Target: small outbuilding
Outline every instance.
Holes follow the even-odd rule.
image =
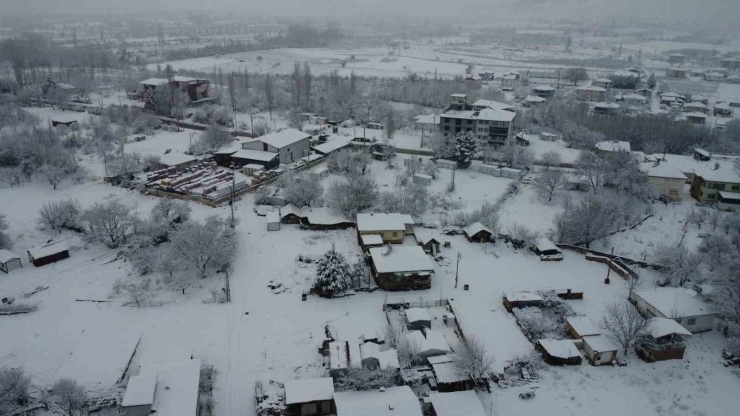
[[[638,338],[635,349],[636,352],[644,361],[651,362],[683,358],[688,342],[692,335],[688,330],[673,320],[668,318],[658,318],[657,317],[649,320],[644,334]]]
[[[564,259],[562,252],[552,241],[543,237],[541,237],[536,240],[535,247],[535,253],[540,256],[540,261],[560,261]]]
[[[285,403],[291,415],[302,416],[318,416],[334,414],[336,409],[334,403],[334,390],[333,379],[330,377],[321,378],[289,381],[285,383]]]
[[[279,231],[280,229],[280,214],[276,211],[271,211],[266,214],[267,228],[268,231]]]
[[[536,342],[535,349],[542,353],[545,362],[551,365],[580,365],[582,362],[582,357],[578,349],[572,340],[541,339]]]
[[[328,176],[329,174],[329,170],[327,166],[323,165],[320,166],[316,167],[309,173],[309,175],[310,179],[315,180],[320,180]]]
[[[379,344],[372,342],[366,342],[360,345],[361,362],[363,368],[372,369],[399,369],[400,365],[398,359],[398,354],[396,349],[389,349],[382,352]]]
[[[432,180],[432,176],[424,174],[418,173],[417,173],[413,175],[413,180],[414,184],[417,184],[427,186],[431,184]]]
[[[503,295],[503,304],[510,313],[515,308],[538,307],[543,305],[544,299],[537,293],[525,291],[518,291]]]
[[[7,274],[9,272],[22,267],[21,257],[17,255],[8,250],[4,249],[0,249],[0,271],[1,271]]]
[[[140,375],[129,378],[121,406],[124,416],[147,416],[151,414],[153,405],[157,382],[157,375]]]
[[[254,163],[249,163],[251,164],[244,165],[242,169],[243,173],[248,176],[252,176],[257,172],[262,171],[265,169],[263,165]]]
[[[431,318],[426,309],[424,308],[410,308],[405,311],[405,319],[408,330],[420,330],[423,328],[431,328]]]
[[[66,243],[62,242],[53,242],[42,246],[29,249],[27,252],[29,260],[35,267],[39,267],[65,259],[70,257],[69,249]]]
[[[451,358],[450,360],[445,362],[431,363],[437,385],[437,390],[440,392],[458,392],[472,390],[474,386],[474,382],[470,375],[461,373]]]
[[[584,351],[592,365],[598,366],[601,365],[611,365],[616,357],[619,347],[604,335],[590,335],[582,337]]]
[[[420,228],[414,228],[414,237],[416,238],[417,244],[423,248],[425,252],[435,255],[439,253],[441,245],[439,239],[434,236],[433,233],[426,229]]]
[[[371,247],[381,247],[384,243],[382,237],[378,234],[365,234],[360,236],[361,244],[364,251],[368,251]]]
[[[717,313],[711,305],[700,299],[696,293],[690,289],[666,287],[634,291],[630,293],[629,300],[646,316],[662,318],[669,318],[674,320],[692,333],[704,332],[712,330]]]
[[[446,169],[453,170],[457,169],[457,163],[458,162],[445,159],[437,159],[436,161],[436,165],[441,169]]]
[[[568,318],[566,321],[566,330],[576,340],[586,336],[599,335],[602,333],[597,326],[588,318],[584,316],[574,316]]]
[[[466,237],[470,242],[486,243],[487,242],[494,242],[493,234],[491,230],[490,230],[479,222],[470,225],[463,230]]]
[[[447,354],[451,351],[449,346],[442,333],[441,332],[428,329],[424,329],[420,331],[410,331],[406,334],[409,343],[418,347],[418,354],[420,358],[427,359],[430,357],[434,357]]]
[[[359,391],[351,391],[335,392],[336,416],[422,416],[421,406],[419,400],[409,386],[396,386],[392,387],[382,387],[379,389]]]

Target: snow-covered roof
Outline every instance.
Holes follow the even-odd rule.
[[[284,387],[285,391],[285,401],[286,405],[332,400],[334,393],[333,379],[329,376],[324,378],[298,380],[294,380],[286,382]]]
[[[433,369],[438,383],[454,383],[467,380],[471,377],[465,374],[461,374],[455,366],[455,362],[443,362],[445,363],[432,364]]]
[[[179,362],[165,362],[143,365],[139,375],[156,375],[158,379],[152,409],[160,416],[196,416],[198,405],[199,385],[201,366],[201,360],[198,358]]]
[[[463,229],[464,233],[469,237],[471,237],[477,234],[482,231],[486,231],[492,234],[492,231],[479,222],[477,222],[468,226]]]
[[[511,110],[510,113],[515,109],[512,105],[496,101],[480,99],[471,104],[475,107],[484,107],[489,108],[495,110]]]
[[[184,83],[198,81],[207,81],[207,80],[177,75],[173,76],[173,81],[178,82],[182,82]]]
[[[594,82],[605,83],[612,83],[613,81],[611,79],[607,78],[599,78],[594,81]]]
[[[157,379],[157,375],[138,375],[129,378],[123,400],[120,406],[127,407],[132,406],[151,405],[153,404]]]
[[[733,110],[733,107],[729,106],[729,104],[725,103],[719,103],[714,106],[715,109],[726,110]]]
[[[160,161],[163,165],[170,166],[170,167],[192,162],[196,160],[196,158],[192,156],[181,153],[175,153],[171,152],[171,153],[160,155]]]
[[[639,94],[631,93],[629,94],[623,95],[622,99],[628,100],[647,101],[647,97],[644,96]]]
[[[549,355],[554,357],[568,359],[576,357],[580,357],[580,353],[572,340],[541,339],[537,341],[545,350]]]
[[[555,87],[543,85],[544,86],[535,86],[533,89],[537,91],[553,91],[557,89]]]
[[[273,223],[279,223],[280,221],[280,216],[278,212],[276,211],[271,211],[266,213],[266,219],[268,224]]]
[[[672,165],[667,163],[660,163],[656,166],[654,162],[646,162],[640,164],[640,169],[647,174],[648,177],[666,178],[673,179],[686,179],[686,177],[679,169]]]
[[[474,391],[469,390],[467,391],[462,391],[446,393],[441,393],[431,392],[427,400],[432,403],[436,416],[488,416],[481,402]]]
[[[582,337],[582,340],[595,352],[599,352],[616,351],[620,348],[616,344],[604,335],[593,335]]]
[[[595,144],[596,148],[602,151],[614,152],[621,151],[625,151],[630,152],[630,143],[626,141],[603,141]]]
[[[673,334],[678,334],[688,336],[692,336],[691,332],[678,323],[674,319],[654,317],[649,320],[646,329],[647,333],[654,338],[659,338]]]
[[[338,137],[330,141],[314,146],[313,147],[314,150],[321,153],[328,154],[332,152],[340,149],[350,145],[350,140],[343,138]]]
[[[537,293],[525,291],[516,291],[506,295],[507,300],[512,301],[524,302],[529,301],[543,301],[543,298],[539,295]]]
[[[740,200],[740,193],[734,192],[720,191],[718,192],[721,198],[729,200]]]
[[[363,234],[362,236],[361,234],[361,239],[364,246],[378,246],[383,245],[383,241],[381,235],[377,234]]]
[[[54,242],[39,247],[35,247],[28,250],[28,251],[34,259],[38,259],[54,255],[69,250],[69,248],[66,242]]]
[[[684,288],[662,287],[658,288],[633,292],[666,317],[674,318],[689,317],[712,315],[716,314],[709,304],[698,298],[695,292]]]
[[[309,139],[310,135],[295,129],[288,128],[280,131],[272,133],[259,137],[255,140],[268,144],[279,149],[288,146],[305,139]]]
[[[591,91],[604,92],[607,90],[603,88],[595,86],[582,86],[575,89],[585,91]]]
[[[706,119],[707,117],[707,115],[703,113],[699,112],[689,112],[684,114],[685,117],[694,118],[699,118]]]
[[[700,102],[698,102],[694,101],[694,102],[685,103],[684,106],[685,107],[697,108],[706,109],[707,107],[706,105]]]
[[[439,238],[435,237],[434,233],[426,229],[418,227],[414,227],[414,235],[417,241],[423,245],[427,244],[433,240],[439,242]]]
[[[703,149],[700,148],[696,148],[695,147],[694,152],[706,157],[710,157],[711,155],[709,152]]]
[[[584,316],[574,316],[568,318],[567,322],[575,331],[579,336],[599,335],[601,332],[597,326],[588,318]]]
[[[434,267],[429,257],[420,246],[393,246],[388,253],[388,247],[374,247],[369,249],[375,269],[379,273],[434,272]]]
[[[430,321],[431,323],[431,318],[426,308],[410,308],[405,311],[406,321],[410,323],[425,321]]]
[[[537,102],[539,103],[548,101],[546,99],[538,96],[528,95],[525,99],[525,101],[530,102]]]
[[[721,163],[719,168],[715,169],[715,162],[710,162],[710,163],[700,167],[694,168],[694,173],[699,176],[700,176],[706,181],[711,182],[740,183],[740,176],[737,171],[734,170],[732,164],[725,162]]]
[[[407,338],[410,344],[417,346],[420,354],[436,353],[434,355],[441,355],[450,352],[450,348],[442,333],[437,331],[425,329],[426,337],[422,331],[417,330],[411,331],[407,333]]]
[[[414,121],[417,123],[422,124],[431,124],[435,125],[439,124],[439,117],[435,114],[423,114],[414,117]]]
[[[332,208],[324,207],[305,207],[300,209],[291,204],[289,204],[279,210],[282,219],[287,215],[293,214],[302,218],[306,218],[311,224],[320,225],[333,225],[343,223],[353,223],[353,221],[346,218],[344,215]]]
[[[550,240],[544,237],[541,237],[536,239],[536,246],[538,251],[543,251],[541,252],[548,251],[560,251],[558,247]]]
[[[395,213],[364,213],[360,214],[357,214],[357,225],[359,231],[392,231],[396,230],[405,231],[406,224],[414,224],[414,220],[410,215]]]
[[[383,351],[380,350],[380,346],[373,342],[367,342],[360,345],[360,351],[362,360],[373,358],[378,360],[380,369],[393,368],[400,368],[397,351],[396,349],[390,349]]]
[[[619,109],[620,105],[615,103],[601,102],[597,103],[595,103],[594,106],[595,108],[608,109]]]
[[[0,249],[0,263],[5,263],[11,260],[16,259],[20,259],[20,257],[12,252],[6,249]]]
[[[139,82],[139,84],[153,86],[157,87],[155,86],[163,85],[168,83],[168,79],[156,78],[150,78]]]
[[[361,391],[352,391],[338,392],[334,393],[334,399],[338,416],[422,416],[421,406],[418,399],[409,386],[399,386],[395,387],[387,387],[383,391],[379,390]]]
[[[252,163],[250,163],[243,166],[244,169],[252,169],[256,170],[260,169],[264,169],[264,165],[260,164]]]
[[[430,357],[426,360],[431,364],[437,364],[449,362],[453,361],[453,357],[449,355],[441,355],[439,356]]]
[[[511,122],[516,116],[516,112],[498,109],[484,108],[478,112],[478,116],[474,118],[481,120],[496,121]]]
[[[268,162],[277,157],[278,157],[278,153],[275,153],[257,150],[247,149],[241,149],[230,156],[233,158],[256,160],[261,161]]]

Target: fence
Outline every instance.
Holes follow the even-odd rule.
[[[402,300],[399,302],[390,303],[386,302],[383,303],[383,311],[389,310],[388,308],[396,310],[403,308],[422,308],[441,307],[450,305],[449,300],[445,298],[437,300],[431,301],[414,301],[414,302]]]
[[[637,273],[631,270],[627,265],[638,266],[642,268],[651,268],[655,270],[659,270],[663,267],[656,265],[647,263],[643,261],[636,260],[621,256],[613,255],[582,247],[564,244],[556,244],[557,247],[574,251],[584,255],[589,254],[600,257],[611,259],[617,264],[633,276],[637,277]]]

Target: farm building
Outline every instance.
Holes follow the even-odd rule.
[[[590,335],[582,337],[584,351],[592,365],[598,366],[601,365],[611,365],[616,357],[619,347],[604,335]]]
[[[197,162],[197,160],[195,157],[181,153],[172,153],[172,152],[160,156],[160,163],[168,168],[175,168],[179,171],[184,170],[191,165]]]
[[[21,257],[17,255],[8,250],[4,249],[0,249],[0,271],[1,271],[7,274],[9,272],[22,267]]]
[[[581,355],[578,349],[572,340],[541,339],[536,342],[535,349],[542,353],[545,362],[551,365],[580,365],[582,361]]]
[[[639,356],[647,362],[651,362],[675,359],[682,359],[689,340],[692,335],[688,330],[672,319],[655,317],[648,322],[645,333],[639,337],[635,350]]]
[[[241,149],[230,155],[229,164],[234,164],[237,168],[249,165],[259,165],[263,167],[263,169],[268,170],[273,169],[279,166],[279,159],[277,153],[255,150],[245,149]]]
[[[570,317],[566,320],[566,330],[576,340],[580,339],[585,336],[600,335],[601,333],[600,329],[588,318],[584,316],[576,316]]]
[[[29,249],[27,252],[29,260],[35,267],[39,267],[65,259],[70,257],[69,249],[66,243],[62,242],[54,242],[42,246]]]
[[[398,354],[396,349],[390,349],[383,351],[380,350],[380,345],[373,342],[366,342],[360,345],[361,360],[363,368],[372,369],[389,369],[387,368],[399,369],[400,365],[398,359]]]
[[[656,195],[667,197],[676,202],[681,201],[683,189],[687,179],[685,175],[677,168],[668,164],[657,161],[644,163],[640,164],[640,169],[645,172],[648,178],[648,182],[650,187]]]
[[[347,391],[334,393],[334,399],[336,407],[336,416],[422,416],[421,406],[417,397],[409,386],[394,386],[375,390],[357,391]]]
[[[503,295],[503,304],[510,313],[514,308],[537,307],[542,305],[544,301],[542,297],[538,293],[523,291],[519,291]]]
[[[558,261],[563,260],[563,255],[561,250],[550,240],[544,237],[536,238],[534,249],[535,253],[540,256],[540,261]]]
[[[683,288],[659,287],[654,289],[638,291],[632,291],[629,298],[643,314],[650,317],[669,318],[673,319],[693,334],[712,330],[716,313],[709,304],[698,298],[695,292]]]
[[[371,257],[371,268],[377,284],[382,290],[408,290],[429,289],[431,285],[431,273],[434,273],[434,267],[428,255],[418,246],[399,246],[395,247],[387,246],[370,248],[369,252]]]
[[[394,213],[371,213],[367,214],[357,214],[357,221],[358,235],[375,234],[380,235],[385,243],[398,244],[402,244],[408,227],[413,226],[414,221],[411,215]]]
[[[447,358],[447,360],[442,360],[436,361],[431,364],[437,385],[437,391],[442,392],[456,392],[472,390],[474,386],[474,381],[469,375],[461,373],[456,367],[451,357],[446,355],[439,357],[432,357],[433,362],[435,358]]]
[[[440,169],[444,169],[455,170],[457,167],[457,162],[444,159],[438,159],[436,160],[436,164]]]
[[[152,407],[154,403],[154,399],[157,382],[157,375],[140,375],[129,378],[121,405],[124,416],[147,416],[152,413]]]
[[[289,203],[280,209],[280,214],[281,222],[285,224],[300,224],[302,228],[313,230],[333,230],[354,228],[357,225],[339,212],[327,207],[308,207],[298,208]]]
[[[330,415],[335,413],[334,399],[334,389],[333,380],[330,376],[323,378],[287,381],[285,384],[285,403],[291,415],[299,416]]]
[[[432,232],[426,229],[422,228],[414,228],[414,237],[416,238],[417,244],[423,248],[425,252],[435,255],[440,252],[440,243],[439,239],[434,236]]]
[[[409,343],[418,347],[418,354],[421,358],[426,359],[430,357],[434,357],[447,354],[450,352],[450,348],[442,333],[440,332],[428,329],[423,329],[425,330],[409,331],[406,335]]]
[[[431,328],[431,318],[426,309],[424,308],[410,308],[405,311],[405,319],[408,330],[420,330],[423,328]]]
[[[494,242],[493,233],[487,227],[483,226],[479,221],[475,223],[470,225],[463,230],[466,237],[470,242],[479,242],[477,243]]]
[[[283,129],[283,130],[265,135],[249,141],[242,143],[242,149],[254,152],[272,153],[278,156],[278,160],[277,164],[287,164],[310,154],[310,135],[295,129]],[[251,153],[252,157],[257,157],[257,153]],[[263,161],[268,155],[260,156]],[[259,160],[253,160],[253,162],[259,163]]]
[[[413,183],[416,184],[427,186],[431,184],[432,180],[432,176],[424,174],[418,173],[417,173],[413,175]]]
[[[429,416],[488,416],[480,400],[474,391],[469,391],[462,391],[446,393],[430,393],[429,397],[424,398],[424,402],[430,404]]]
[[[313,168],[309,174],[309,177],[313,180],[320,180],[328,176],[329,174],[329,170],[327,166],[323,165],[322,165],[314,168]]]

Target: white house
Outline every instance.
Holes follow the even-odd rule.
[[[242,148],[252,150],[279,154],[279,164],[287,164],[310,154],[310,135],[295,129],[285,129],[278,132],[268,134],[242,144]]]
[[[704,332],[712,330],[716,313],[709,304],[698,298],[695,292],[683,288],[659,287],[657,288],[631,292],[629,299],[633,302],[642,313],[652,317],[656,317],[673,319],[692,333]]]
[[[648,178],[649,184],[653,192],[657,195],[667,197],[676,202],[680,202],[682,198],[683,189],[687,179],[685,175],[677,168],[667,163],[653,162],[647,162],[640,164],[641,171],[645,172]]]

